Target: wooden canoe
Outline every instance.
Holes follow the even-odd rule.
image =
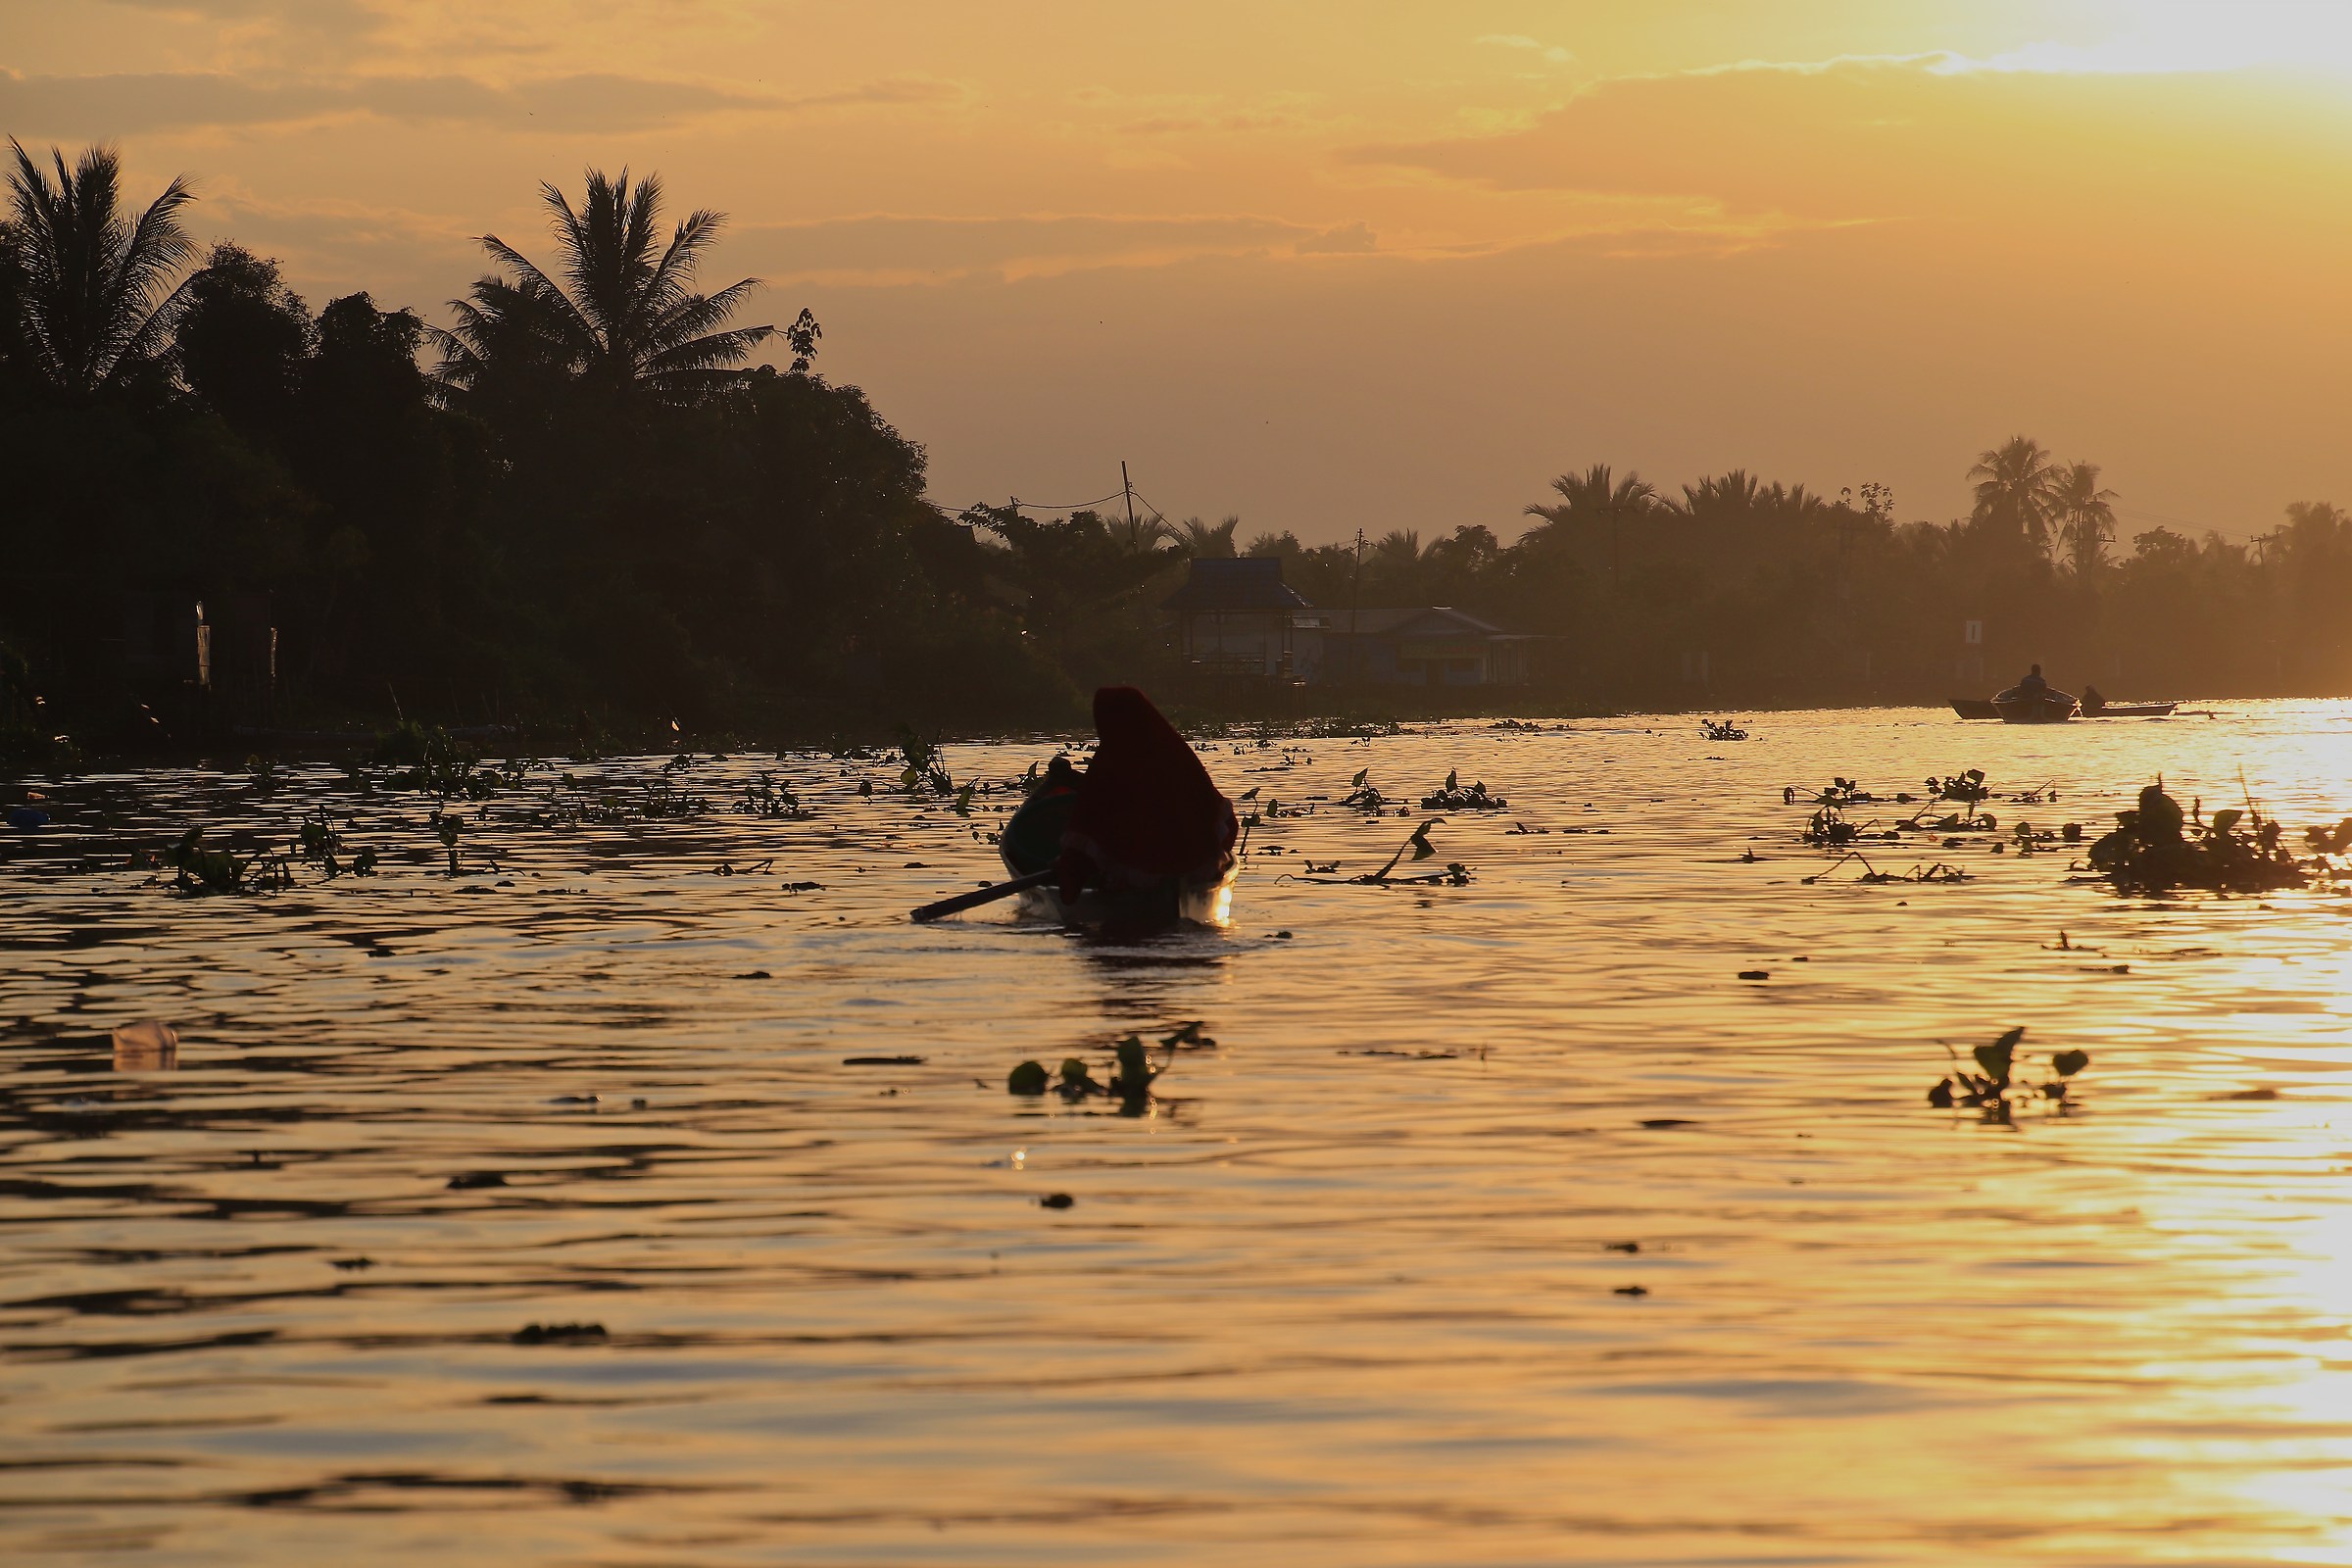
[[[1053,886],[1029,889],[1018,895],[1020,914],[1078,926],[1143,930],[1184,922],[1222,926],[1230,920],[1231,890],[1240,862],[1228,852],[1210,871],[1191,876],[1159,878],[1126,887],[1084,889],[1076,900],[1065,903]],[[1022,877],[1051,867],[1060,853],[1061,835],[1076,796],[1065,789],[1034,795],[1009,817],[999,841],[1000,856],[1009,874]]]

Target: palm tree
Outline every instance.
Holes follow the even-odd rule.
[[[8,173],[10,220],[1,230],[15,283],[15,341],[9,349],[36,381],[69,398],[85,399],[117,389],[160,365],[181,295],[171,283],[197,246],[176,220],[177,212],[195,198],[186,177],[177,177],[135,219],[122,209],[120,154],[110,144],[87,147],[70,170],[59,148],[51,148],[55,180],[11,137],[14,166]]]
[[[1983,452],[1967,477],[1977,480],[1972,521],[2014,533],[2041,553],[2051,548],[2056,490],[2062,473],[2049,452],[2032,439],[2018,434],[1999,447]]]
[[[494,234],[479,242],[515,276],[493,274],[474,283],[468,300],[453,301],[458,326],[434,334],[444,356],[437,374],[446,387],[475,392],[507,370],[554,374],[620,398],[642,390],[664,402],[691,402],[740,373],[735,368],[775,331],[770,325],[728,328],[725,324],[761,281],[748,277],[706,296],[692,289],[699,264],[726,221],[723,214],[705,209],[689,214],[662,246],[657,232],[663,188],[652,174],[632,187],[625,168],[616,180],[588,170],[584,204],[577,211],[553,183],[540,186],[560,254],[559,281]],[[790,336],[804,369],[815,338],[815,321],[805,313]]]
[[[1234,559],[1237,555],[1236,534],[1242,519],[1237,514],[1226,517],[1213,526],[1197,516],[1188,517],[1167,532],[1179,553],[1195,559]]]
[[[1524,514],[1544,519],[1543,524],[1530,530],[1521,543],[1541,545],[1570,537],[1572,528],[1605,527],[1610,545],[1612,578],[1616,575],[1619,527],[1626,519],[1642,516],[1660,509],[1661,504],[1653,487],[1631,471],[1618,480],[1607,465],[1594,464],[1582,474],[1563,474],[1554,479],[1552,488],[1563,498],[1553,506],[1529,505]]]
[[[1720,476],[1703,478],[1695,485],[1682,486],[1684,501],[1674,509],[1690,518],[1749,515],[1760,509],[1765,493],[1762,483],[1742,469],[1734,469]]]
[[[2049,490],[2050,514],[2056,524],[2057,539],[2066,552],[2075,577],[2087,582],[2106,563],[2105,546],[2114,539],[2115,514],[2111,503],[2118,493],[2099,487],[2099,466],[2080,462],[2057,469]]]

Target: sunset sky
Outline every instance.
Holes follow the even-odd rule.
[[[193,228],[276,256],[312,305],[359,288],[432,316],[485,267],[471,237],[488,231],[543,255],[536,181],[577,186],[582,166],[660,172],[673,201],[734,216],[710,282],[768,278],[755,320],[821,318],[824,373],[858,384],[931,455],[934,500],[1083,501],[1115,489],[1122,457],[1156,507],[1321,539],[1479,521],[1510,538],[1553,473],[1602,460],[1671,485],[1738,466],[1824,490],[1887,481],[1905,519],[1961,513],[1973,453],[2019,431],[2106,468],[2125,526],[2260,531],[2294,499],[2352,501],[2352,5],[1979,0],[1424,4],[905,0],[369,4],[363,0],[0,0],[0,127],[30,145],[119,140],[140,201],[180,171],[201,181]]]

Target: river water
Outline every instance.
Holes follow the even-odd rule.
[[[1970,881],[1866,884],[1802,844],[1782,789],[1848,777],[1881,794],[1981,767],[2004,823],[2102,825],[2160,770],[2184,801],[2256,799],[2297,830],[2352,809],[2352,705],[2230,704],[2217,716],[2012,729],[1916,710],[1761,714],[1744,743],[1707,743],[1681,717],[1216,747],[1211,769],[1260,810],[1228,928],[1109,946],[990,911],[915,927],[906,909],[989,877],[1004,796],[910,802],[882,760],[797,755],[557,763],[465,814],[455,877],[416,794],[360,796],[337,768],[161,769],[32,783],[58,821],[0,847],[0,1552],[13,1562],[707,1564],[2347,1563],[2352,1552],[2352,901],[2329,894],[2127,900],[1990,835],[1872,853],[1883,871],[1942,858]],[[185,897],[124,858],[196,823],[281,840],[316,806],[380,869],[260,896]],[[1994,1123],[1926,1103],[1948,1056],[2024,1024],[2027,1055],[2087,1050],[2071,1111]],[[1390,855],[1419,819],[1340,810],[1356,770],[1408,804],[1454,768],[1511,803],[1431,832],[1467,886],[1349,886]],[[1149,1111],[1006,1094],[1008,1069],[1169,1036],[1194,1019],[1214,1048],[1178,1050]],[[176,1026],[176,1070],[117,1070],[110,1030],[148,1017]],[[1037,745],[950,747],[956,778],[1005,779],[1046,752]],[[805,820],[729,809],[760,772],[801,795]],[[539,826],[550,796],[637,807]],[[647,818],[648,780],[717,808]]]

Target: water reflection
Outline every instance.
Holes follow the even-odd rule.
[[[812,758],[698,764],[717,800],[765,770],[813,805],[807,822],[729,815],[545,830],[490,813],[464,840],[499,866],[450,878],[416,802],[352,797],[331,770],[287,769],[268,799],[237,775],[173,770],[57,786],[58,829],[6,842],[0,1149],[0,1536],[22,1559],[291,1562],[451,1553],[523,1561],[2341,1561],[2352,1555],[2346,1332],[2352,1308],[2346,902],[2328,897],[2133,902],[2067,882],[2065,858],[1952,850],[1973,880],[1952,886],[1822,884],[1780,790],[1846,776],[1884,787],[1979,766],[2002,786],[2061,781],[2057,816],[2096,826],[2155,772],[2210,802],[2250,788],[2294,828],[2352,806],[2342,708],[2269,704],[2215,721],[2010,731],[1916,712],[1771,715],[1719,755],[1679,719],[1432,734],[1218,755],[1212,767],[1314,811],[1261,822],[1227,929],[1108,945],[992,915],[912,928],[903,912],[990,872],[988,797],[973,819],[891,798],[888,773]],[[101,808],[158,841],[193,820],[278,834],[321,804],[386,869],[260,901],[173,899],[75,826]],[[1470,886],[1384,890],[1281,879],[1304,860],[1369,871],[1394,852],[1401,824],[1334,809],[1362,767],[1393,797],[1418,796],[1456,766],[1513,801],[1437,830]],[[2034,1051],[2088,1050],[2077,1113],[1987,1127],[1924,1102],[1944,1054],[2024,1023]],[[1179,1051],[1145,1113],[1004,1094],[1009,1067],[1162,1039],[1193,1019],[1216,1048]],[[175,1071],[122,1068],[118,1028],[166,1019],[191,1041]],[[960,748],[951,765],[1009,777],[1032,751]]]

